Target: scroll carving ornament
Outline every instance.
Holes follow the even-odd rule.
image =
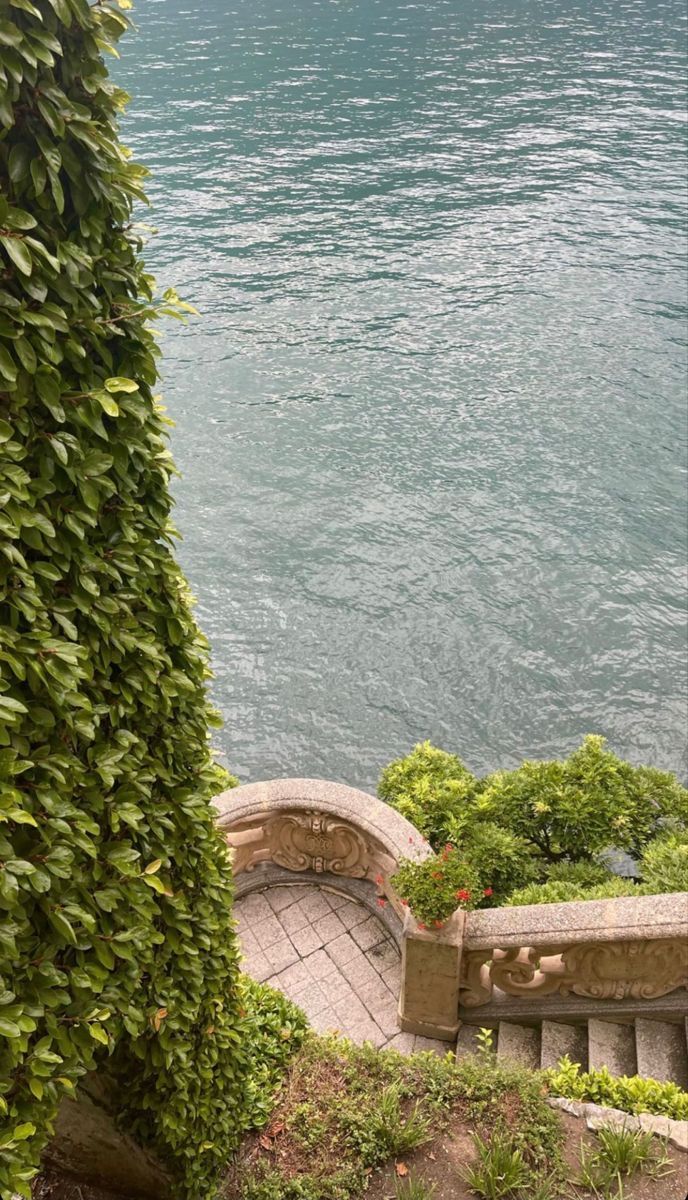
[[[259,863],[270,862],[294,872],[310,870],[320,874],[324,872],[354,878],[366,878],[377,872],[389,873],[394,867],[394,860],[365,838],[356,827],[335,816],[311,810],[285,814],[263,815],[260,823],[248,828],[229,829],[226,834],[227,840],[234,853],[233,866],[235,874],[254,869]]]
[[[556,994],[564,996],[571,994],[592,999],[655,999],[682,987],[688,987],[688,943],[683,939],[646,939],[620,942],[595,942],[532,948],[518,948],[471,951],[465,955],[461,1005],[475,1007],[489,1002],[494,988],[513,996],[539,997]]]

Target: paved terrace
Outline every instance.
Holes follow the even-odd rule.
[[[244,969],[255,979],[281,990],[305,1012],[313,1029],[321,1033],[338,1032],[357,1043],[368,1041],[380,1048],[396,1049],[404,1053],[428,1049],[442,1055],[453,1048],[448,1044],[399,1031],[397,1009],[400,981],[400,954],[395,941],[382,923],[357,901],[330,888],[314,885],[284,884],[248,894],[235,902],[234,910],[245,960]]]

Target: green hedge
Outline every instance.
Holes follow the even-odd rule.
[[[192,617],[186,584],[173,556],[166,419],[155,394],[158,352],[149,323],[162,312],[181,313],[173,293],[156,305],[130,217],[145,175],[118,143],[117,118],[127,98],[110,80],[101,57],[125,30],[128,1],[88,3],[84,0],[0,0],[0,825],[0,1196],[29,1195],[29,1183],[59,1103],[84,1072],[105,1061],[120,1080],[129,1128],[156,1146],[180,1181],[178,1194],[198,1199],[213,1193],[213,1181],[246,1120],[247,1071],[253,1025],[237,994],[238,951],[231,919],[232,877],[209,801],[219,785],[208,742],[207,650]]]
[[[555,1067],[543,1072],[548,1090],[552,1095],[574,1100],[585,1101],[613,1108],[633,1114],[648,1113],[665,1116],[674,1120],[688,1120],[688,1093],[672,1082],[663,1082],[639,1076],[612,1076],[606,1067],[586,1072],[581,1070],[580,1065],[565,1057]]]
[[[475,778],[459,758],[423,742],[383,771],[378,793],[423,832],[439,855],[450,846],[454,874],[477,872],[479,886],[470,890],[482,907],[582,899],[688,889],[688,793],[674,775],[644,766],[636,767],[618,758],[599,736],[589,735],[566,760],[527,761],[513,771],[497,771],[484,779]],[[449,915],[452,896],[442,863],[418,865],[404,862],[394,884],[420,919],[442,920]],[[606,850],[624,850],[638,858],[642,887],[614,876],[605,863]]]

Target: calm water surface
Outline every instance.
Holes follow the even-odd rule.
[[[308,773],[370,786],[384,763],[424,736],[461,753],[476,771],[567,751],[586,730],[603,731],[622,754],[684,772],[686,709],[686,278],[685,7],[681,0],[418,0],[138,0],[138,34],[128,38],[116,73],[134,97],[124,136],[152,170],[153,220],[159,231],[146,254],[161,283],[177,285],[203,317],[165,337],[165,398],[177,423],[172,445],[182,472],[176,517],[185,537],[181,551],[213,649],[216,701],[226,720],[220,747],[243,780]]]

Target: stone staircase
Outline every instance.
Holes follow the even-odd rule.
[[[576,1024],[545,1020],[533,1025],[502,1021],[493,1031],[493,1046],[499,1059],[508,1059],[533,1069],[554,1067],[565,1054],[584,1070],[597,1069],[605,1065],[612,1075],[639,1075],[661,1081],[672,1081],[688,1091],[688,1017],[681,1023],[642,1018],[626,1023],[591,1018],[585,1022]],[[459,1030],[456,1053],[457,1060],[475,1052],[478,1047],[479,1026],[463,1024]]]

